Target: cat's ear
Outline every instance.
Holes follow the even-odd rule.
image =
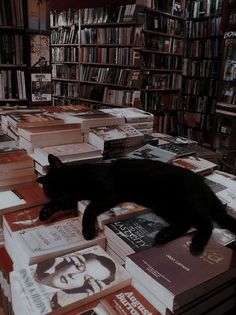
[[[63,165],[63,164],[59,158],[51,154],[49,154],[48,157],[49,164],[51,169],[60,169]]]

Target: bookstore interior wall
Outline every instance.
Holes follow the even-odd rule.
[[[177,1],[165,2],[156,0],[142,1],[96,1],[96,8],[92,1],[31,1],[23,0],[13,4],[5,0],[1,2],[0,29],[1,52],[0,57],[0,100],[1,104],[44,104],[48,103],[59,104],[83,103],[104,108],[133,106],[155,113],[155,130],[189,137],[196,140],[200,143],[217,149],[227,163],[235,166],[235,142],[232,136],[235,126],[235,8],[232,0]]]

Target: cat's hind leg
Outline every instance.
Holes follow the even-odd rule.
[[[213,224],[211,219],[209,216],[199,215],[197,219],[194,223],[194,227],[196,228],[196,231],[192,239],[192,244],[191,242],[190,250],[193,252],[199,252],[203,251],[209,240],[211,236],[213,228]]]

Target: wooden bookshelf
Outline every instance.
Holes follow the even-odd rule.
[[[224,33],[223,46],[223,55],[221,67],[220,86],[218,93],[218,100],[216,106],[216,131],[215,142],[214,144],[221,157],[222,168],[229,172],[236,174],[236,141],[235,137],[236,129],[236,30],[236,4],[226,0],[223,12],[224,18],[224,22],[223,27],[225,31]]]
[[[191,138],[199,142],[200,144],[212,147],[214,136],[214,117],[217,94],[219,86],[220,61],[222,40],[221,23],[222,1],[204,1],[186,1],[185,17],[186,19],[186,33],[183,66],[182,100],[178,113],[178,134]]]
[[[49,38],[48,27],[48,18],[47,14],[48,10],[48,1],[44,0],[39,2],[35,0],[32,1],[26,0],[13,1],[3,0],[0,5],[0,87],[0,105],[12,104],[21,105],[28,105],[45,103],[43,97],[40,98],[40,87],[45,92],[46,86],[43,82],[44,77],[43,73],[47,72],[49,76],[51,71],[49,58],[43,64],[43,61],[32,64],[32,49],[34,49],[34,58],[42,52],[45,48],[45,35]],[[37,101],[32,96],[36,94],[35,90],[37,90]],[[32,79],[37,77],[36,82],[32,83]],[[48,46],[48,57],[49,55],[49,44]],[[50,96],[46,101],[50,101]],[[34,42],[34,48],[31,47]],[[50,83],[49,88],[50,91]]]

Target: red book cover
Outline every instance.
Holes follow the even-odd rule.
[[[33,167],[33,159],[23,150],[18,150],[16,151],[11,151],[0,153],[0,169],[2,169],[10,166],[8,165],[10,164],[14,164],[18,166],[20,165],[23,167]]]
[[[39,214],[43,206],[43,205],[39,206],[33,207],[30,208],[21,210],[4,215],[4,220],[7,224],[11,232],[15,232],[44,225],[45,226],[56,223],[56,222],[75,217],[75,215],[66,213],[64,212],[59,212],[53,216],[48,220],[44,222],[39,219]]]

